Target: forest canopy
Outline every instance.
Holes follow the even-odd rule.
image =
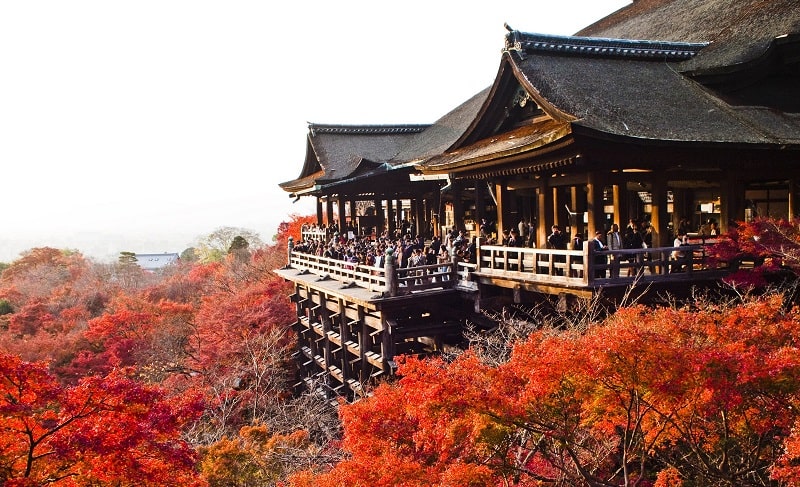
[[[410,486],[557,485],[696,486],[799,485],[800,317],[790,279],[778,290],[765,285],[800,272],[800,240],[795,223],[761,220],[741,225],[716,251],[721,259],[740,254],[763,265],[733,276],[727,296],[697,293],[692,299],[655,306],[629,305],[604,318],[588,312],[582,320],[539,319],[534,322],[501,321],[495,336],[474,336],[471,348],[451,357],[400,357],[397,375],[376,385],[367,399],[333,408],[328,398],[297,392],[292,326],[296,318],[289,285],[271,271],[285,265],[288,237],[298,238],[307,217],[293,215],[282,224],[270,246],[237,234],[219,245],[217,259],[182,261],[155,274],[124,263],[98,264],[76,252],[49,248],[32,248],[2,271],[0,285],[0,481],[5,485],[173,485]],[[487,346],[500,340],[503,352]]]

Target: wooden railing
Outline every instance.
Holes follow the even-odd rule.
[[[331,278],[348,283],[355,283],[371,291],[382,292],[386,289],[385,271],[381,268],[350,263],[337,259],[333,259],[300,252],[291,252],[289,260],[289,266],[314,273],[322,278]]]
[[[707,258],[706,245],[698,244],[658,248],[594,251],[590,243],[586,241],[583,250],[564,250],[508,247],[489,245],[478,245],[475,272],[489,274],[505,274],[511,277],[556,283],[571,286],[594,286],[610,284],[629,284],[636,280],[688,280],[696,273],[723,273],[727,266],[718,262],[713,263]]]
[[[451,289],[459,279],[457,258],[450,262],[403,268],[398,268],[391,248],[385,252],[385,265],[381,267],[364,265],[300,252],[293,251],[293,241],[290,237],[287,266],[316,274],[321,278],[332,278],[346,285],[356,285],[374,292],[379,292],[388,297],[398,296],[433,289]]]
[[[712,262],[707,258],[706,245],[698,244],[670,247],[605,251],[594,251],[587,241],[582,250],[564,250],[478,245],[476,249],[476,263],[460,262],[456,256],[451,262],[403,268],[398,268],[391,249],[386,251],[384,267],[369,266],[293,251],[293,243],[290,238],[288,266],[315,274],[323,278],[333,278],[347,285],[356,285],[387,297],[397,296],[434,289],[449,289],[458,284],[469,284],[474,275],[501,277],[561,285],[568,287],[597,287],[611,284],[624,285],[636,282],[665,281],[682,281],[705,277],[715,277],[728,271],[729,267],[724,263]]]

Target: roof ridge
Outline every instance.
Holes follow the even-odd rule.
[[[309,123],[309,130],[314,134],[320,133],[331,134],[348,134],[371,135],[400,134],[419,133],[430,127],[430,124],[400,124],[390,125],[386,124],[378,125],[352,125],[330,124],[323,124]]]
[[[651,60],[685,60],[694,56],[703,48],[711,43],[705,42],[683,42],[652,40],[617,39],[596,37],[564,36],[512,31],[506,37],[506,50],[512,50],[530,52],[552,52],[584,56],[611,57],[624,57]]]

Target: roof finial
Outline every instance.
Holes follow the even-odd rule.
[[[507,23],[504,22],[504,27],[510,32],[514,32],[514,29],[510,27]]]

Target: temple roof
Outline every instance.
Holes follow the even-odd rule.
[[[414,167],[422,172],[443,174],[511,163],[508,168],[544,168],[572,162],[576,153],[564,149],[576,140],[611,140],[634,145],[656,144],[660,146],[800,149],[800,0],[638,0],[571,36],[524,33],[510,29],[494,83],[431,125],[355,126],[310,124],[305,165],[297,180],[281,184],[282,189],[299,194],[361,180],[389,171]]]
[[[381,168],[397,155],[404,143],[410,138],[426,129],[428,125],[405,124],[401,125],[338,125],[309,123],[307,140],[306,159],[300,175],[296,179],[279,184],[284,190],[294,193],[311,191],[318,185],[327,184],[333,181],[346,179]]]
[[[734,105],[679,71],[676,64],[701,54],[705,44],[660,43],[602,39],[576,38],[585,44],[579,52],[568,49],[557,50],[538,48],[530,39],[539,41],[546,36],[511,33],[508,37],[507,62],[511,63],[523,86],[559,110],[574,117],[572,125],[611,135],[664,141],[762,144],[800,143],[800,118],[767,108],[744,105]],[[553,41],[568,42],[558,38]]]
[[[417,166],[425,173],[479,168],[492,163],[552,152],[552,147],[580,137],[621,140],[636,144],[648,143],[714,146],[800,148],[800,0],[771,2],[752,0],[733,2],[690,0],[656,1],[640,0],[570,37],[511,31],[506,38],[506,45],[498,73],[487,100],[457,143],[441,154],[428,158]],[[518,127],[527,123],[532,128],[521,137]],[[526,102],[536,107],[522,115]]]
[[[700,71],[727,66],[735,66],[759,58],[776,38],[788,34],[800,32],[800,0],[636,0],[631,4],[577,32],[577,36],[608,37],[626,39],[666,39],[685,42],[711,42],[710,46],[680,67],[681,71]]]

